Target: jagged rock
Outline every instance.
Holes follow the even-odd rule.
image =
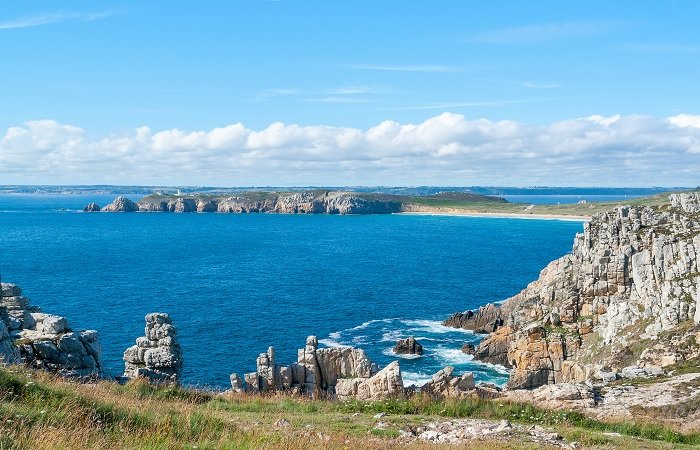
[[[395,354],[423,355],[423,348],[421,344],[412,336],[405,339],[398,340],[393,350]]]
[[[276,364],[274,347],[269,347],[267,352],[260,354],[256,360],[256,371],[244,375],[245,385],[241,387],[247,392],[255,393],[277,391],[290,391],[315,397],[342,398],[353,398],[359,395],[372,397],[391,396],[403,391],[403,384],[398,363],[385,371],[379,371],[377,366],[371,362],[363,350],[349,347],[318,348],[318,339],[314,336],[308,336],[304,349],[299,349],[297,361],[288,366]],[[237,389],[240,378],[235,373],[231,377],[233,390]],[[397,383],[401,384],[401,389],[397,389]]]
[[[394,361],[370,378],[359,383],[357,387],[356,398],[362,400],[377,399],[403,396],[405,393],[399,363]]]
[[[101,208],[97,203],[91,202],[84,207],[83,211],[86,212],[97,212],[101,211]]]
[[[183,361],[181,348],[177,339],[177,333],[168,314],[164,313],[150,313],[145,316],[146,323],[145,336],[136,339],[136,345],[126,349],[123,358],[125,365],[124,378],[135,378],[144,377],[155,383],[179,383],[182,372]]]
[[[511,402],[531,403],[549,409],[562,409],[569,410],[574,409],[579,410],[595,407],[595,393],[591,388],[583,384],[560,383],[560,384],[542,386],[532,390],[513,390],[505,392],[505,398]]]
[[[0,283],[0,362],[9,363],[23,363],[30,367],[50,371],[65,377],[82,379],[102,377],[101,352],[97,332],[93,330],[75,332],[71,331],[65,318],[57,315],[39,313],[37,308],[30,305],[28,299],[22,296],[22,291],[18,286],[6,283]]]
[[[545,384],[582,381],[594,378],[599,371],[620,372],[625,366],[652,367],[668,367],[700,356],[700,344],[692,327],[700,325],[700,243],[699,192],[671,194],[670,204],[657,207],[620,206],[613,211],[595,215],[574,240],[573,252],[550,263],[542,270],[538,279],[517,295],[498,305],[488,305],[475,312],[456,313],[444,324],[490,333],[476,348],[475,359],[513,367],[508,385],[509,389],[534,388]]]
[[[474,344],[470,343],[466,343],[461,347],[461,351],[466,354],[470,355],[474,355],[476,351],[476,347]]]
[[[101,210],[111,212],[134,212],[139,211],[139,205],[127,198],[122,196],[119,196],[110,204],[106,206]]]
[[[473,374],[468,372],[460,376],[455,376],[453,366],[447,366],[439,371],[426,383],[420,389],[421,392],[431,396],[439,398],[450,397],[459,397],[464,395],[469,391],[475,390],[475,384]]]
[[[237,374],[233,372],[230,376],[230,380],[233,392],[239,393],[244,391],[243,383],[243,379]]]
[[[443,325],[471,330],[480,333],[490,333],[496,331],[504,322],[502,315],[501,306],[494,304],[489,304],[481,307],[476,311],[469,310],[464,312],[454,314],[449,318],[443,322]]]

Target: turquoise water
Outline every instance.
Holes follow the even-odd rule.
[[[406,382],[420,382],[445,365],[475,372],[477,380],[503,383],[507,376],[503,370],[475,362],[458,350],[466,342],[478,342],[479,336],[439,325],[451,313],[510,297],[528,284],[550,260],[570,251],[574,234],[582,228],[581,223],[568,221],[398,215],[354,216],[243,214],[87,214],[76,211],[89,201],[105,204],[114,197],[4,195],[0,197],[0,270],[3,280],[21,285],[28,297],[45,311],[67,316],[73,328],[96,328],[100,333],[106,368],[115,375],[122,370],[121,352],[143,334],[145,313],[156,311],[170,312],[179,333],[185,356],[184,380],[187,384],[226,388],[230,372],[253,371],[257,354],[274,344],[280,363],[293,362],[307,335],[316,334],[324,345],[354,345],[365,349],[380,366],[397,358],[390,351],[396,339],[414,334],[425,347],[425,357],[400,360]]]

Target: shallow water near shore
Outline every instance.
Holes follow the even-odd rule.
[[[502,369],[476,362],[459,350],[465,342],[478,342],[480,336],[440,325],[449,314],[512,296],[531,282],[548,262],[570,251],[574,234],[582,229],[582,223],[567,221],[407,215],[348,216],[248,214],[84,214],[77,211],[90,201],[107,202],[97,196],[66,196],[0,195],[0,272],[4,281],[19,284],[33,303],[45,311],[66,316],[74,329],[91,328],[100,331],[105,367],[112,375],[122,371],[121,352],[143,333],[145,313],[154,311],[169,312],[177,326],[185,357],[184,383],[226,389],[229,373],[254,371],[256,355],[274,344],[279,364],[296,361],[296,349],[303,347],[307,335],[316,334],[323,345],[353,345],[364,349],[380,366],[398,358],[391,350],[397,338],[413,335],[424,345],[424,357],[399,357],[406,384],[421,383],[447,364],[461,371],[473,371],[477,380],[504,383],[508,376]]]

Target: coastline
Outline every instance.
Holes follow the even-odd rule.
[[[485,212],[459,211],[449,211],[429,212],[412,211],[408,212],[393,213],[399,215],[416,215],[439,216],[449,216],[476,217],[499,218],[521,219],[540,220],[558,220],[582,222],[587,222],[591,220],[590,216],[565,215],[543,214],[506,213],[489,213]]]

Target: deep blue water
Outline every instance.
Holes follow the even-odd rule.
[[[574,234],[582,229],[581,223],[568,221],[401,215],[353,216],[245,214],[88,214],[76,212],[90,200],[105,204],[114,197],[4,195],[0,197],[0,271],[4,281],[18,283],[30,300],[45,311],[66,316],[73,328],[96,328],[100,333],[106,368],[115,375],[122,370],[121,352],[143,334],[145,313],[156,311],[169,312],[178,328],[185,357],[185,383],[227,388],[229,373],[254,370],[256,355],[274,344],[280,363],[293,362],[307,335],[316,334],[325,345],[352,344],[363,348],[381,366],[396,358],[389,352],[397,338],[414,334],[424,345],[426,357],[400,360],[406,380],[423,380],[449,363],[460,371],[473,370],[478,380],[505,382],[503,372],[475,362],[458,350],[464,342],[477,342],[478,336],[439,325],[451,313],[510,297],[528,284],[549,261],[570,251]]]

